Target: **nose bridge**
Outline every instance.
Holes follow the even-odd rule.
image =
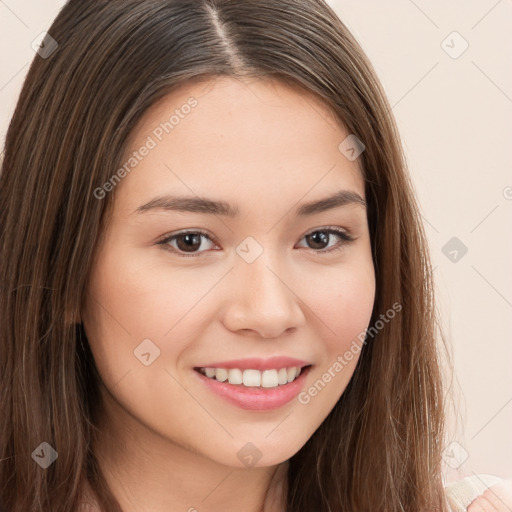
[[[246,283],[248,287],[247,291],[255,303],[261,302],[269,307],[272,302],[276,307],[279,303],[288,302],[290,291],[285,285],[285,277],[280,270],[284,265],[277,263],[277,255],[273,255],[267,250],[256,260],[252,263],[248,264],[240,263],[239,265],[242,269],[240,273],[242,277],[242,282]]]
[[[231,298],[230,314],[227,315],[228,327],[235,329],[246,329],[255,330],[265,337],[272,337],[277,336],[291,327],[296,327],[301,324],[303,320],[301,308],[298,303],[298,299],[287,282],[290,278],[289,273],[283,271],[286,263],[278,252],[268,248],[264,248],[253,240],[246,240],[237,249],[238,254],[232,278],[235,280],[234,288],[235,292]]]

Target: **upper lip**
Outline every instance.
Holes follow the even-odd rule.
[[[230,369],[237,368],[242,370],[249,369],[263,370],[296,367],[303,367],[311,365],[310,362],[284,356],[275,356],[268,358],[248,358],[225,361],[218,361],[195,367],[198,368],[223,368]]]

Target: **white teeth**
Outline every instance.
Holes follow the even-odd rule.
[[[229,369],[228,372],[228,380],[230,384],[239,385],[237,384],[242,384],[243,380],[243,378],[242,371],[239,369]]]
[[[263,387],[269,388],[278,386],[278,374],[277,370],[266,370],[262,372],[261,385]]]
[[[278,373],[278,384],[281,385],[285,384],[288,382],[287,377],[287,372],[286,368],[281,368]]]
[[[296,376],[296,368],[294,367],[292,367],[287,369],[287,381],[288,383],[294,380]]]
[[[228,381],[231,385],[243,385],[249,387],[256,387],[271,388],[287,384],[296,379],[301,374],[301,367],[294,367],[265,370],[261,371],[254,369],[249,369],[243,370],[236,368],[229,369],[208,367],[206,368],[200,368],[200,372],[207,377],[215,379],[220,382]]]
[[[261,371],[252,369],[248,369],[243,371],[243,383],[245,386],[252,387],[259,387],[261,384]]]
[[[220,368],[216,368],[215,371],[215,376],[217,381],[222,382],[226,381],[228,378],[228,372],[226,369]]]

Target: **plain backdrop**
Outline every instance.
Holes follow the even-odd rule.
[[[439,306],[442,313],[443,326],[450,343],[455,369],[453,387],[458,413],[450,416],[449,444],[444,457],[446,480],[451,480],[468,475],[485,473],[512,478],[512,271],[512,173],[512,0],[455,1],[397,0],[385,2],[374,0],[331,0],[331,4],[367,53],[385,89],[398,124],[429,239]],[[0,139],[2,143],[29,65],[35,55],[31,45],[40,33],[47,30],[64,2],[57,0],[0,0]]]

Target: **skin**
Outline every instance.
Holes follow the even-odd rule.
[[[468,512],[510,512],[512,509],[512,479],[507,479],[501,483],[487,489],[470,504],[467,509]]]
[[[337,122],[324,104],[309,92],[278,82],[217,77],[214,81],[181,86],[148,110],[130,138],[127,156],[142,146],[154,129],[193,95],[199,103],[116,187],[113,213],[91,270],[82,319],[102,381],[102,429],[105,435],[95,448],[106,479],[125,512],[212,511],[278,512],[284,491],[287,460],[303,446],[336,404],[355,370],[358,352],[307,405],[294,401],[271,411],[247,411],[208,391],[192,369],[210,361],[285,355],[309,361],[313,365],[303,387],[307,390],[349,348],[369,324],[375,295],[375,278],[365,205],[351,204],[303,218],[294,215],[295,207],[345,189],[366,196],[358,159],[350,161],[337,147],[350,134]],[[133,213],[140,206],[162,194],[201,196],[237,204],[241,214],[237,219],[200,213],[153,210]],[[204,238],[194,249],[196,257],[181,256],[157,243],[167,235],[196,228],[207,232],[215,241]],[[160,355],[147,367],[134,356],[134,349],[147,337],[160,349]],[[355,240],[344,245],[339,236],[326,234],[326,240],[314,243],[305,236],[331,226],[347,231]],[[249,236],[264,250],[250,265],[235,250]],[[261,460],[247,468],[236,455],[250,441],[261,452]],[[167,243],[178,252],[184,238]],[[342,249],[321,254],[336,245]]]

